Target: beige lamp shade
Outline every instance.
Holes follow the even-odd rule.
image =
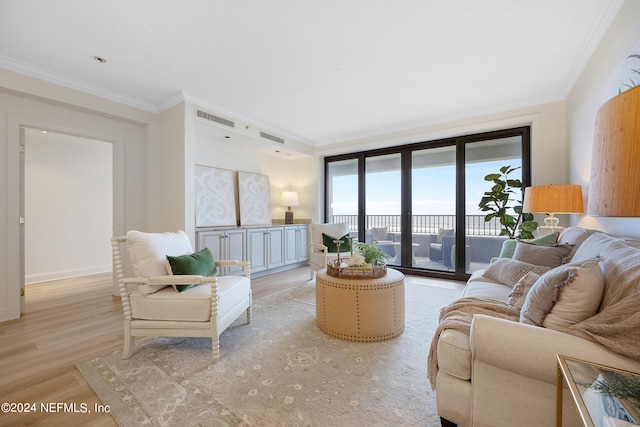
[[[282,193],[281,200],[281,205],[289,207],[294,206],[299,206],[298,194],[294,191],[285,191]]]
[[[588,214],[595,216],[622,217],[640,217],[640,85],[613,98],[603,105],[597,113],[589,187]]]
[[[524,198],[523,211],[529,213],[544,213],[555,214],[584,213],[582,194],[582,189],[580,185],[567,185],[561,184],[559,185],[534,186],[525,188]]]
[[[549,215],[544,221],[546,226],[552,229],[559,225],[559,219],[555,217],[556,213],[564,214],[584,212],[581,186],[577,185],[548,185],[544,186],[534,186],[525,188],[523,212],[532,213],[548,213]]]

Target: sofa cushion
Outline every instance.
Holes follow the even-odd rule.
[[[484,272],[484,277],[494,280],[511,288],[526,274],[531,271],[541,275],[550,270],[550,268],[545,266],[537,265],[513,259],[505,258],[498,260],[490,265]]]
[[[579,227],[566,227],[562,232],[558,238],[557,241],[558,244],[566,244],[573,245],[572,249],[566,258],[566,262],[571,262],[574,255],[577,250],[581,245],[589,236],[595,232],[594,230],[586,229]]]
[[[640,239],[624,238],[623,240],[625,244],[631,247],[638,249],[640,249]]]
[[[157,292],[145,296],[136,291],[130,295],[132,313],[133,319],[173,321],[209,321],[211,314],[211,285],[206,283],[197,285],[180,293],[176,292],[170,287],[166,287]],[[218,313],[228,313],[234,306],[247,297],[250,287],[250,280],[243,276],[226,276],[217,278],[218,302]]]
[[[483,275],[483,270],[474,271],[468,280],[461,297],[470,297],[487,298],[501,301],[505,301],[511,289],[499,282],[488,278]]]
[[[515,251],[512,259],[532,264],[554,268],[562,264],[565,258],[572,249],[572,245],[564,245],[542,246],[532,244],[523,242],[517,242]]]
[[[600,311],[616,303],[634,293],[640,292],[640,249],[635,248],[628,245],[622,241],[618,240],[605,246],[600,253],[603,260],[602,265],[604,276],[605,288]]]
[[[437,346],[438,369],[457,378],[467,381],[471,379],[471,352],[469,335],[461,331],[450,329],[445,329],[441,334]]]
[[[516,308],[521,311],[527,296],[531,288],[541,276],[531,270],[517,282],[512,289],[506,301],[506,304]]]
[[[210,248],[206,248],[192,254],[179,256],[167,256],[167,272],[171,275],[188,275],[211,276],[216,275],[216,266],[212,254],[209,249]],[[176,291],[181,292],[195,286],[194,284],[186,284],[182,285],[172,285]]]
[[[613,237],[601,232],[594,232],[586,239],[584,241],[575,252],[570,262],[579,262],[588,260],[601,255],[602,251],[610,244],[614,242],[623,242],[622,239]]]
[[[149,233],[132,230],[127,233],[127,245],[129,260],[135,276],[149,277],[156,276],[167,276],[166,261],[166,256],[176,256],[189,254],[193,252],[190,240],[184,231],[161,233]],[[143,296],[158,291],[167,285],[139,285],[138,290]]]
[[[517,242],[520,241],[537,245],[542,246],[549,246],[557,244],[557,239],[560,233],[559,232],[555,232],[533,239],[524,239],[520,240],[512,239],[508,239],[503,242],[502,248],[500,253],[499,258],[512,258],[515,251]]]
[[[539,278],[528,293],[520,315],[520,321],[524,323],[556,329],[561,329],[586,319],[597,313],[602,297],[604,285],[604,279],[596,258],[585,262],[567,264],[556,268],[546,273]]]

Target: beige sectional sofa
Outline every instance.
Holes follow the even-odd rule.
[[[441,312],[441,321],[433,341],[429,356],[429,376],[435,391],[438,411],[444,425],[479,426],[555,426],[556,400],[556,353],[640,373],[640,251],[638,241],[613,237],[597,231],[570,226],[560,234],[556,245],[547,247],[519,242],[513,258],[499,259],[487,268],[472,275],[461,298]],[[569,392],[564,394],[563,426],[582,425]],[[562,257],[560,267],[544,266],[533,273],[538,260],[551,265],[554,257]]]

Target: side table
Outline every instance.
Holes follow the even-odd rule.
[[[387,267],[387,275],[374,279],[352,279],[333,277],[327,274],[326,268],[316,274],[316,318],[318,327],[328,335],[344,340],[360,342],[379,342],[395,338],[403,333],[405,324],[405,300],[404,277],[402,273]]]
[[[583,423],[587,427],[599,426],[606,427],[621,427],[640,425],[640,393],[640,375],[634,373],[565,356],[557,355],[557,366],[556,423],[558,427],[562,425],[563,384],[566,381]]]

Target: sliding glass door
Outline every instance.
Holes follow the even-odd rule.
[[[444,147],[428,148],[412,151],[411,155],[412,198],[412,254],[411,267],[441,271],[453,271],[451,252],[454,246],[456,223],[456,145],[450,145]]]
[[[486,222],[478,206],[484,192],[491,189],[492,183],[484,180],[485,175],[498,172],[503,165],[518,168],[510,177],[529,184],[529,127],[519,128],[420,143],[325,158],[325,222],[349,222],[351,233],[361,241],[374,241],[388,255],[388,264],[412,273],[464,279],[475,270],[485,268],[493,257],[498,255],[505,237],[500,235],[500,224],[495,221]]]
[[[401,215],[402,201],[401,196],[402,192],[401,177],[401,157],[399,153],[380,155],[365,158],[365,224],[366,228],[365,239],[368,242],[374,239],[387,256],[387,265],[401,266]]]
[[[360,208],[360,196],[361,192],[359,186],[359,162],[357,158],[349,158],[342,160],[336,160],[327,164],[325,185],[326,191],[326,222],[335,223],[340,223],[345,222],[349,224],[349,229],[352,236],[357,237],[360,229],[358,220]]]
[[[491,190],[493,183],[485,181],[484,177],[489,174],[500,173],[501,166],[509,166],[517,169],[509,175],[509,179],[523,180],[523,147],[521,134],[502,138],[484,139],[465,144],[465,173],[466,179],[465,208],[465,270],[469,273],[486,267],[493,257],[499,255],[505,236],[500,236],[501,226],[498,219],[494,219],[488,222],[484,220],[486,213],[480,211],[478,205],[483,193]]]

